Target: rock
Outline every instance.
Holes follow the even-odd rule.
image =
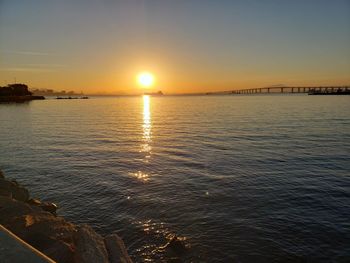
[[[108,256],[106,248],[104,244],[103,238],[98,234],[89,226],[84,224],[79,227],[77,232],[75,236],[75,243],[76,247],[75,256],[75,261],[81,263],[108,263]]]
[[[0,223],[11,231],[34,247],[41,251],[49,250],[53,246],[58,246],[56,242],[62,242],[73,245],[74,237],[76,231],[76,227],[62,218],[53,216],[52,214],[44,211],[41,208],[6,197],[0,197]]]
[[[57,208],[58,208],[56,204],[49,202],[45,202],[43,203],[42,203],[38,206],[40,207],[45,211],[49,212],[55,215],[56,215],[56,212]]]
[[[9,221],[6,226],[13,232],[27,242],[39,250],[42,251],[49,248],[50,246],[58,240],[69,243],[73,243],[76,230],[74,225],[66,221],[60,217],[56,217],[49,213],[40,210],[36,212],[16,217]]]
[[[12,198],[13,198],[20,201],[25,202],[29,200],[29,191],[25,188],[17,184],[17,186],[14,182],[12,185],[12,190],[11,188],[12,194]]]
[[[132,261],[129,256],[123,241],[122,240],[119,236],[115,234],[111,234],[111,235],[106,236],[104,240],[108,254],[109,260],[110,263],[132,263]]]
[[[26,202],[29,204],[33,206],[39,207],[43,210],[51,213],[56,216],[56,212],[57,208],[58,208],[56,204],[51,202],[41,202],[40,200],[36,199],[30,199]]]
[[[4,178],[4,175],[2,171],[0,169],[0,178]]]
[[[2,188],[0,188],[0,196],[7,197],[12,199],[12,193],[10,189]]]
[[[29,200],[29,193],[27,189],[21,186],[15,181],[11,181],[7,180],[4,178],[0,178],[0,193],[6,193],[10,192],[12,194],[12,198],[13,198],[20,201],[25,202]]]
[[[58,263],[74,263],[74,249],[73,245],[62,241],[57,240],[59,241],[54,242],[48,249],[44,250],[43,249],[43,253]]]
[[[2,196],[8,196],[8,193],[10,193],[12,199],[12,183],[4,178],[0,178],[0,192]]]
[[[12,180],[11,181],[13,185],[13,186],[17,187],[20,186],[18,182],[14,179]]]
[[[19,217],[24,215],[43,211],[39,208],[33,207],[27,204],[8,197],[0,196],[0,224],[6,225],[10,223],[14,218]]]
[[[16,235],[40,251],[52,258],[58,263],[106,263],[113,262],[132,263],[124,244],[120,237],[116,235],[112,235],[108,236],[104,239],[98,234],[88,225],[77,226],[68,222],[61,217],[56,216],[57,205],[49,202],[42,202],[36,199],[29,199],[29,191],[14,181],[6,180],[1,172],[0,174],[0,223]]]
[[[41,201],[37,199],[29,199],[27,202],[28,204],[36,206],[40,206],[41,205]]]
[[[76,227],[72,224],[68,222],[62,217],[55,217],[51,214],[47,212],[42,212],[34,217],[34,224],[30,226],[29,230],[35,237],[35,234],[43,233],[47,236],[56,240],[61,240],[67,242],[73,243],[74,239],[74,235],[76,231]]]

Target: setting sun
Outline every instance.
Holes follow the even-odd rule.
[[[154,75],[148,72],[143,72],[139,74],[138,73],[137,80],[138,84],[142,87],[146,88],[151,87],[154,83]]]

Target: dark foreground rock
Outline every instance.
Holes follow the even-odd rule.
[[[112,234],[105,237],[104,242],[107,249],[109,259],[110,263],[116,263],[121,262],[128,263],[132,263],[131,258],[124,256],[128,254],[127,253],[126,249],[122,240],[119,236],[115,234]]]
[[[104,238],[87,225],[75,225],[56,215],[56,205],[52,203],[42,202],[36,199],[31,199],[28,190],[21,186],[15,181],[5,179],[3,174],[0,170],[0,223],[19,237],[57,262],[62,263],[115,263],[119,262],[126,263],[132,263],[124,244],[121,238],[117,234],[109,235]]]

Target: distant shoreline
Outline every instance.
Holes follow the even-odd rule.
[[[43,96],[37,96],[27,95],[25,96],[0,96],[0,103],[20,103],[35,100],[43,100],[46,98]]]
[[[10,84],[4,87],[0,87],[0,102],[9,103],[13,102],[18,103],[34,100],[43,100],[46,98],[43,96],[37,96],[33,95],[33,93],[28,90],[28,86],[26,84],[16,83],[14,84]]]

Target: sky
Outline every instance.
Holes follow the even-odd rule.
[[[31,88],[44,88],[58,90],[73,90],[77,92],[107,94],[136,94],[142,92],[135,80],[138,72],[147,71],[154,73],[156,81],[153,90],[161,90],[165,93],[190,93],[264,87],[274,85],[350,85],[350,0],[212,0],[56,0],[0,0],[0,87],[15,81],[28,84]]]

